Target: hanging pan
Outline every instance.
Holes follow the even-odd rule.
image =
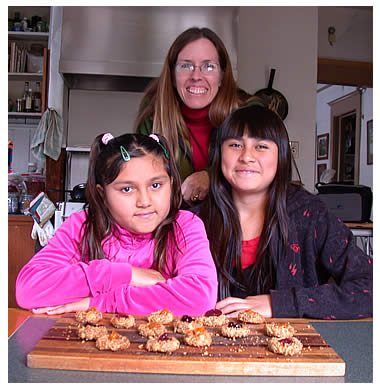
[[[273,83],[276,69],[271,69],[269,82],[267,88],[259,90],[254,95],[260,97],[267,106],[274,111],[277,112],[280,117],[284,120],[288,113],[288,103],[286,99],[283,94],[276,90],[272,88]]]

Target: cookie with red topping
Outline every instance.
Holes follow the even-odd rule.
[[[188,332],[200,327],[203,326],[202,320],[201,319],[197,317],[193,317],[186,315],[185,315],[180,318],[175,319],[173,324],[174,330],[174,332],[185,334]]]
[[[223,314],[221,310],[217,309],[213,309],[208,311],[201,317],[202,322],[204,326],[216,327],[220,327],[227,323],[229,321],[228,320],[225,314]]]
[[[294,337],[289,338],[285,337],[281,338],[273,337],[268,340],[268,349],[274,353],[281,354],[287,356],[291,356],[296,355],[301,353],[303,346],[302,342],[298,339]]]
[[[117,314],[117,315],[111,317],[110,321],[113,326],[117,328],[132,328],[135,324],[135,318],[131,315],[121,315]]]
[[[250,329],[245,325],[244,324],[237,321],[231,321],[226,325],[222,326],[221,330],[221,334],[226,337],[231,338],[237,338],[246,337],[251,334],[250,333]]]
[[[180,342],[177,338],[168,336],[166,332],[163,334],[158,338],[149,339],[146,344],[145,346],[148,351],[158,352],[165,353],[170,353],[176,351],[180,346]]]

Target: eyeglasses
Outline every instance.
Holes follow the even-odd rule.
[[[197,66],[191,63],[177,63],[175,67],[176,71],[179,73],[191,73],[195,71],[195,68],[199,68],[201,72],[206,74],[210,74],[219,70],[219,64],[212,62],[206,62],[201,65]]]

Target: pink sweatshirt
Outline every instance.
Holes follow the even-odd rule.
[[[151,239],[151,235],[134,235],[119,227],[123,239],[112,238],[102,246],[107,258],[91,261],[87,264],[80,261],[77,243],[81,236],[80,231],[86,215],[83,211],[72,215],[63,223],[49,243],[30,260],[21,270],[16,281],[16,297],[18,305],[26,309],[54,306],[79,300],[85,297],[90,297],[90,307],[94,307],[103,312],[145,315],[163,308],[168,308],[176,315],[200,315],[215,306],[217,297],[217,278],[215,266],[209,248],[209,244],[203,223],[197,216],[187,211],[179,211],[177,222],[183,232],[176,231],[177,241],[182,253],[177,254],[177,262],[168,254],[167,266],[164,275],[167,283],[158,283],[152,286],[144,287],[131,286],[132,267],[151,268],[153,263],[154,240]]]

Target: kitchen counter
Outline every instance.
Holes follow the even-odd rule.
[[[15,295],[15,285],[17,276],[23,266],[31,259],[35,252],[36,241],[31,238],[31,233],[34,222],[32,216],[19,215],[8,215],[8,307],[18,308]]]
[[[79,371],[27,368],[26,363],[26,356],[60,316],[34,315],[27,311],[16,309],[8,309],[8,382],[15,382],[137,382],[218,382],[240,383],[245,382],[316,382],[320,383],[331,382],[373,382],[373,324],[372,319],[352,321],[311,321],[312,325],[333,348],[346,363],[346,377],[270,377],[240,376],[223,376],[163,374],[146,374]]]

